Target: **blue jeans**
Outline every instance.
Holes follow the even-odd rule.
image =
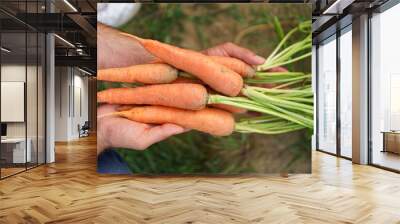
[[[127,164],[126,163],[117,152],[112,149],[110,149],[103,151],[97,158],[97,171],[98,173],[107,174],[132,174]]]

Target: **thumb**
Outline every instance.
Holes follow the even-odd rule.
[[[187,131],[187,130],[180,126],[173,124],[162,124],[164,125],[155,126],[150,128],[145,131],[141,137],[141,141],[143,145],[143,148],[146,148],[155,143],[159,142],[168,138],[174,135],[180,134]]]

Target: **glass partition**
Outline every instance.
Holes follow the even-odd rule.
[[[37,48],[38,36],[36,32],[28,32],[27,35],[27,80],[26,84],[27,94],[26,102],[27,124],[27,150],[30,151],[29,155],[30,157],[27,163],[28,168],[33,167],[37,165],[38,153],[37,154],[38,146],[38,141],[37,137],[38,127],[38,93],[37,81],[38,77],[38,65],[37,67],[38,59],[38,50]]]
[[[1,94],[0,101],[1,140],[0,149],[0,177],[1,179],[37,166],[37,165],[45,163],[45,60],[46,56],[45,47],[45,35],[10,15],[0,12],[0,44],[1,48],[0,67]],[[43,1],[31,1],[26,5],[27,1],[11,2],[12,1],[5,2],[1,1],[0,6],[5,6],[16,9],[18,13],[35,13],[43,11],[39,4],[43,5]]]
[[[374,15],[371,19],[371,32],[372,36],[371,63],[372,68],[371,75],[371,97],[370,101],[371,107],[370,115],[371,125],[370,135],[372,140],[370,159],[372,164],[400,171],[400,105],[399,101],[400,89],[400,70],[398,56],[398,52],[400,52],[400,46],[398,42],[400,38],[400,33],[393,27],[398,27],[398,21],[400,21],[400,5],[397,5],[382,13]]]
[[[340,94],[340,155],[349,158],[353,157],[352,156],[352,34],[351,25],[341,31],[340,42]]]
[[[1,33],[1,44],[2,48],[1,65],[1,115],[2,134],[1,145],[1,154],[2,162],[1,175],[4,177],[26,170],[26,161],[31,157],[31,151],[26,150],[27,143],[26,138],[27,131],[25,107],[26,91],[26,78],[27,70],[26,61],[27,57],[26,46],[26,32]]]
[[[336,34],[319,45],[318,50],[318,78],[318,123],[318,149],[327,152],[336,154],[336,83]]]
[[[46,155],[45,147],[46,149],[45,140],[45,100],[45,92],[46,94],[45,87],[46,89],[45,80],[46,82],[45,75],[45,69],[46,61],[45,63],[46,58],[45,45],[46,43],[45,34],[41,33],[38,33],[38,48],[37,81],[37,103],[38,101],[37,110],[37,132],[38,130],[37,137],[37,161],[39,165],[45,163]]]

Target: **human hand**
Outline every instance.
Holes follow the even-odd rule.
[[[255,54],[255,53],[248,49],[239,46],[235,44],[230,42],[226,42],[226,43],[221,44],[211,48],[204,50],[203,53],[207,55],[233,57],[241,60],[246,63],[250,65],[259,65],[264,63],[266,59],[262,57]],[[287,72],[288,70],[282,67],[277,67],[269,70],[271,72]]]
[[[250,65],[259,65],[264,63],[266,59],[262,57],[255,54],[255,53],[248,49],[239,46],[235,44],[230,42],[227,42],[207,49],[202,52],[207,55],[233,57],[239,59],[246,63]]]
[[[187,130],[179,126],[174,124],[152,125],[136,122],[123,118],[117,116],[107,115],[117,111],[118,105],[103,105],[98,107],[97,132],[97,154],[99,154],[106,149],[111,147],[122,148],[126,148],[140,150],[144,150],[153,144],[163,140],[171,136],[185,132]]]
[[[130,38],[126,35],[122,35],[120,31],[102,24],[98,22],[97,27],[97,37],[98,47],[97,54],[98,68],[101,69],[111,68],[122,67],[130,66],[140,64],[145,64],[155,60],[155,57],[143,48],[141,44],[132,38]]]

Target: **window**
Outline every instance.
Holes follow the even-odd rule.
[[[371,137],[372,145],[370,157],[373,164],[393,169],[400,170],[400,107],[399,103],[400,87],[400,70],[398,56],[398,52],[400,52],[400,45],[397,43],[400,38],[400,32],[393,27],[398,27],[398,21],[400,21],[400,5],[397,5],[381,13],[373,15],[371,19],[371,70],[371,96],[370,100],[371,108],[370,114],[371,126]]]
[[[318,149],[324,151],[332,153],[336,153],[336,74],[336,34],[318,46],[318,78],[318,121]]]
[[[352,158],[352,38],[351,25],[341,31],[340,42],[340,107],[340,154],[345,157]]]

